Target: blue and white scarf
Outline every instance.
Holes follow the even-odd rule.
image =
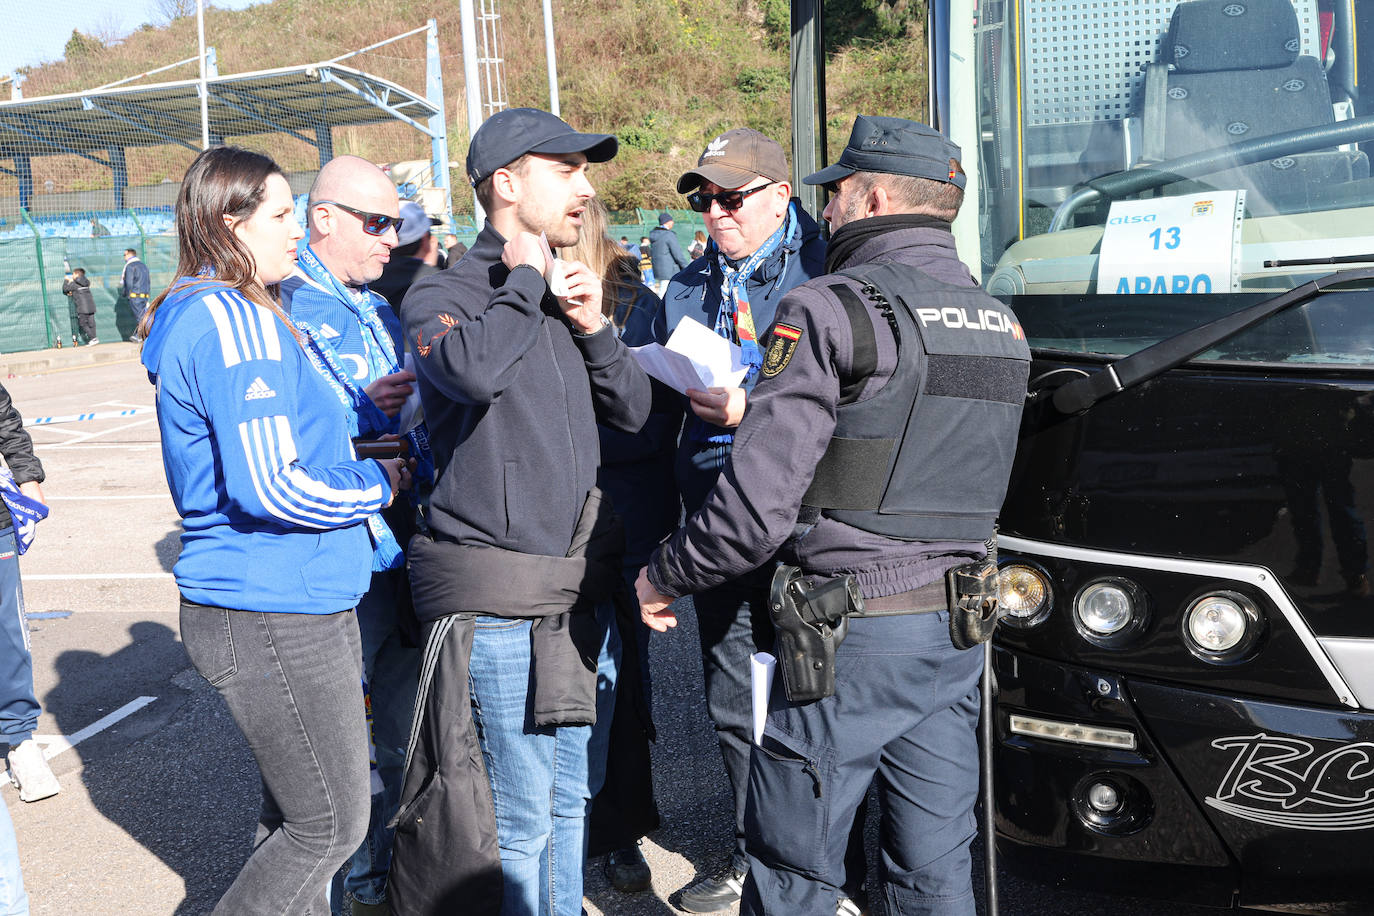
[[[331,292],[358,317],[371,376],[376,377],[400,371],[390,337],[368,296],[355,298],[350,290],[333,275],[307,246],[298,252],[298,267],[311,282]],[[390,421],[346,370],[334,347],[317,328],[292,315],[292,322],[306,337],[306,353],[317,372],[331,387],[345,408],[351,438],[360,433],[360,415],[369,415],[371,427],[386,428]],[[403,551],[379,512],[368,517],[368,527],[374,543],[373,571],[399,568],[404,562]],[[416,478],[420,477],[421,468],[426,467],[432,480],[433,464],[426,433],[421,429],[407,434],[412,453],[417,459]]]
[[[9,469],[0,468],[0,497],[11,515],[18,554],[22,555],[28,550],[35,536],[37,522],[47,517],[49,513],[48,507],[22,493]]]

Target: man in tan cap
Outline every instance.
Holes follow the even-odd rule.
[[[791,196],[790,171],[782,146],[755,130],[738,127],[709,141],[695,168],[683,174],[676,185],[694,211],[702,213],[712,245],[670,281],[665,296],[668,333],[687,315],[740,345],[751,368],[740,387],[688,392],[676,459],[676,483],[688,517],[700,509],[730,454],[734,434],[764,358],[758,342],[773,323],[777,303],[794,287],[824,273],[825,244],[817,224]],[[699,593],[694,597],[703,662],[707,707],[718,737],[735,805],[735,842],[728,864],[682,891],[678,906],[689,912],[714,912],[738,901],[747,864],[744,851],[744,814],[752,730],[749,658],[754,651],[771,651],[773,638],[767,603],[770,571],[764,570]]]

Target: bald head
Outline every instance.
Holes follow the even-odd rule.
[[[396,230],[389,228],[379,236],[364,232],[365,219],[349,210],[394,217],[398,215],[398,197],[394,184],[377,166],[360,157],[342,156],[330,161],[320,170],[309,194],[310,247],[330,271],[347,285],[358,286],[377,280],[389,259],[390,251],[397,243]]]

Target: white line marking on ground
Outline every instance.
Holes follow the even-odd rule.
[[[41,443],[35,442],[35,448],[50,451],[87,450],[117,450],[122,449],[138,451],[158,451],[162,446],[158,443],[147,443],[105,444],[99,443],[85,444],[83,439],[83,444],[53,443]]]
[[[114,725],[135,712],[155,701],[157,697],[141,696],[75,733],[68,736],[34,734],[33,738],[44,748],[44,757],[50,760],[96,734]]]
[[[107,501],[130,500],[170,500],[170,493],[162,494],[141,494],[119,495],[75,496],[45,496],[46,502],[67,501],[90,501],[103,500]]]
[[[124,425],[91,432],[80,438],[72,440],[69,444],[74,444],[81,443],[94,438],[107,435],[113,433],[123,432],[135,428],[156,422],[156,417],[150,417],[144,420],[136,421]]]
[[[43,574],[31,575],[27,573],[22,574],[22,581],[56,581],[79,580],[115,580],[146,579],[168,579],[173,577],[173,573],[160,572],[158,573],[99,573],[77,574]]]

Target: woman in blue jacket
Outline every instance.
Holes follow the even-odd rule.
[[[152,303],[142,322],[143,362],[155,386],[165,472],[183,526],[182,547],[174,572],[181,595],[181,638],[196,669],[219,691],[257,758],[263,785],[262,812],[252,854],[213,912],[217,914],[327,914],[327,881],[365,837],[369,816],[369,778],[358,626],[352,610],[371,579],[371,519],[408,480],[404,461],[356,460],[347,432],[348,397],[324,380],[277,301],[276,285],[292,271],[301,230],[294,218],[292,194],[279,168],[266,156],[235,148],[215,148],[198,155],[183,179],[175,210],[181,257],[172,286]]]

